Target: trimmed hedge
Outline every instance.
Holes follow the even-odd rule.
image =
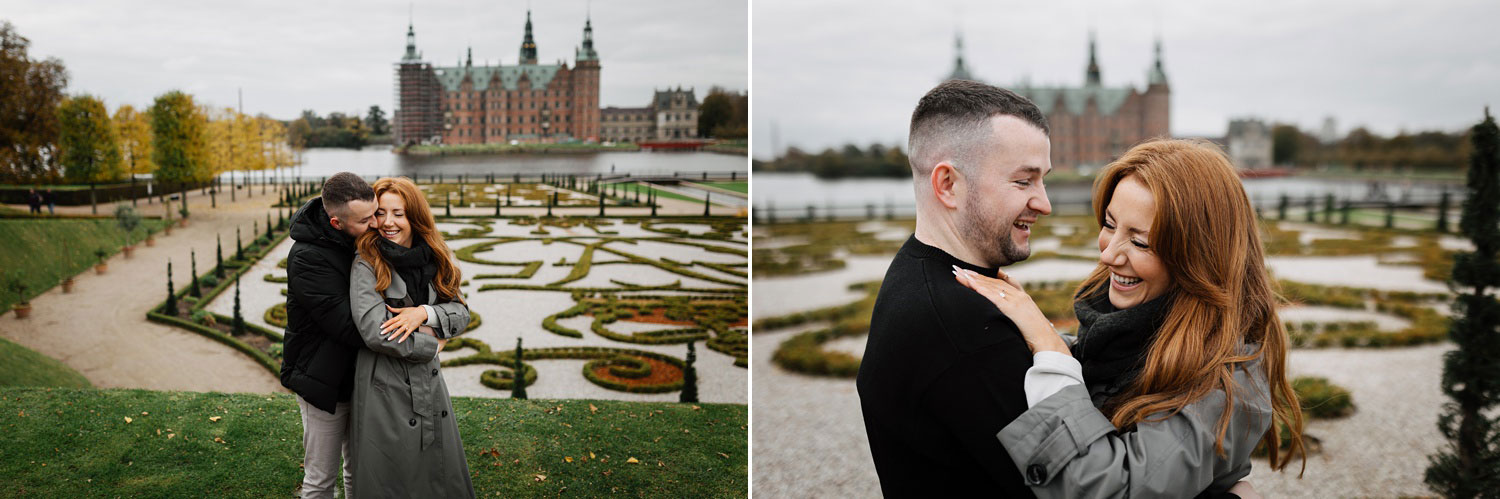
[[[1353,413],[1355,409],[1350,392],[1344,388],[1330,383],[1326,378],[1318,377],[1296,377],[1291,383],[1304,413],[1315,419],[1339,418],[1347,416]]]

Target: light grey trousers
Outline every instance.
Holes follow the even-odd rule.
[[[352,493],[352,470],[348,463],[348,429],[350,406],[348,402],[338,402],[333,415],[311,405],[299,395],[297,399],[301,412],[303,428],[304,460],[304,475],[301,498],[331,499],[335,497],[336,488],[335,479],[339,473],[341,461],[344,481],[345,497],[355,497]]]

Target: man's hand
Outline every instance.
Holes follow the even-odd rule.
[[[395,340],[399,343],[402,342],[427,321],[428,317],[425,307],[417,306],[399,309],[386,305],[387,309],[396,315],[383,323],[381,334],[388,335],[387,340]]]

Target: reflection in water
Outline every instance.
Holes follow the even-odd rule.
[[[637,175],[670,175],[674,172],[684,174],[738,172],[743,176],[748,170],[748,159],[744,156],[705,152],[621,152],[439,156],[410,156],[391,153],[391,146],[371,146],[359,150],[331,148],[309,149],[303,154],[303,166],[279,170],[278,175],[298,175],[311,178],[328,176],[341,171],[348,171],[365,176],[406,175],[475,175],[523,173],[589,174],[630,173]]]

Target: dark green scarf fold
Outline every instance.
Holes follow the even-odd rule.
[[[436,277],[437,267],[431,249],[421,237],[414,237],[411,248],[406,248],[381,237],[377,244],[381,256],[406,285],[408,295],[414,305],[428,304],[428,289]]]
[[[1168,292],[1140,305],[1123,310],[1115,308],[1109,301],[1107,288],[1104,292],[1075,300],[1075,313],[1079,321],[1078,339],[1072,350],[1073,355],[1081,363],[1085,383],[1094,399],[1096,406],[1102,405],[1103,400],[1117,393],[1132,381],[1144,363],[1147,351],[1162,324],[1175,292]]]

